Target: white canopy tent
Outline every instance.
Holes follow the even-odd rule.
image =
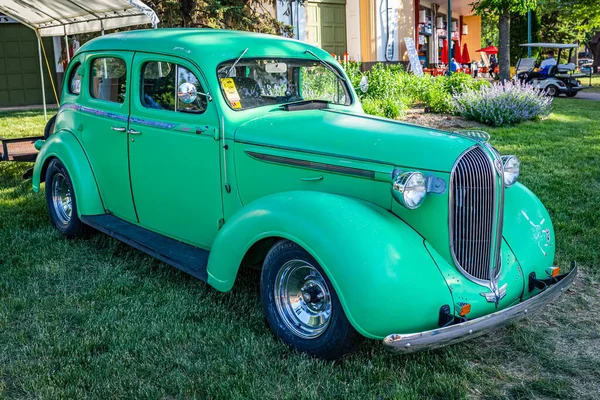
[[[29,27],[35,31],[38,38],[38,47],[44,111],[46,118],[46,102],[44,84],[41,42],[41,37],[52,36],[65,36],[65,42],[68,50],[68,35],[95,32],[103,32],[107,29],[113,29],[136,25],[151,24],[153,28],[157,27],[159,20],[154,11],[139,0],[26,0],[0,0],[0,12]],[[69,51],[66,55],[69,59]]]

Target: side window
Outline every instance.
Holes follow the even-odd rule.
[[[90,92],[93,98],[120,103],[124,103],[126,92],[126,73],[127,69],[125,61],[119,58],[110,57],[108,58],[97,58],[92,61],[92,67],[90,77]]]
[[[82,65],[80,64],[75,65],[71,71],[71,73],[69,79],[69,84],[68,89],[71,94],[79,95],[80,94],[81,84],[81,77],[80,72]]]
[[[145,63],[142,69],[141,84],[141,102],[144,107],[148,108],[191,113],[203,113],[206,109],[206,97],[203,89],[197,77],[190,71],[186,68],[173,63],[161,62],[152,62]]]

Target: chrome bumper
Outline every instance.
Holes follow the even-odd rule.
[[[397,353],[410,353],[437,348],[456,343],[487,333],[491,330],[528,316],[556,298],[571,285],[577,274],[577,265],[571,271],[558,282],[532,298],[506,309],[458,324],[419,333],[405,334],[392,334],[384,338],[383,343],[388,350]]]

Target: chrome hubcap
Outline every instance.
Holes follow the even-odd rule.
[[[52,201],[56,216],[63,225],[68,225],[71,219],[72,211],[72,199],[71,190],[64,175],[58,173],[53,177],[52,184]]]
[[[312,339],[321,335],[328,326],[331,316],[331,298],[329,289],[323,277],[316,268],[304,261],[298,260],[293,260],[284,264],[277,275],[274,290],[276,306],[279,315],[285,324],[293,333],[302,338]]]

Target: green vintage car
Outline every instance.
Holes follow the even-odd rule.
[[[565,275],[554,265],[555,243],[552,223],[545,208],[531,191],[517,182],[520,165],[516,156],[500,156],[482,132],[447,132],[366,115],[345,72],[329,53],[302,42],[268,35],[229,31],[194,29],[163,29],[111,34],[86,43],[73,58],[66,71],[61,104],[50,136],[36,145],[40,150],[33,173],[33,191],[45,180],[48,207],[53,225],[69,239],[83,235],[90,227],[110,235],[204,281],[221,292],[231,291],[241,266],[261,268],[261,303],[269,325],[277,337],[296,349],[326,359],[337,359],[353,350],[362,337],[379,340],[392,351],[406,353],[462,341],[535,311],[565,290],[577,276],[575,266]]]

